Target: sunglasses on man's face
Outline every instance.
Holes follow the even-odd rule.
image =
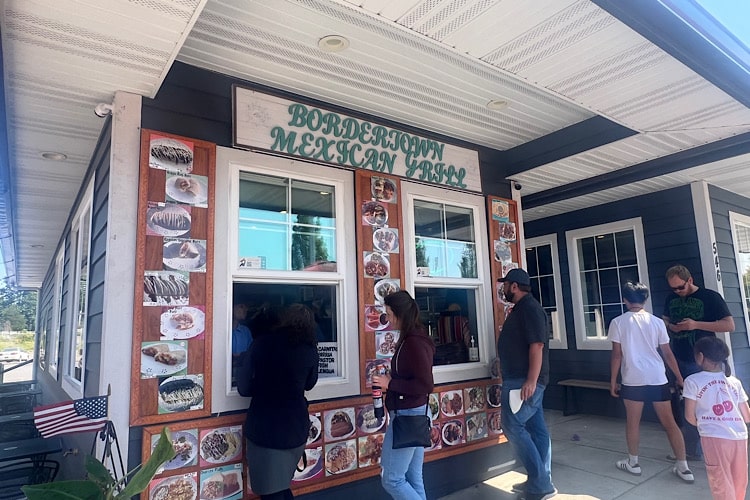
[[[675,287],[669,287],[674,291],[683,291],[687,287],[688,283],[686,280],[682,285]]]

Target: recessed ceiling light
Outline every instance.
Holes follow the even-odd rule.
[[[325,52],[337,52],[342,51],[349,47],[349,40],[341,35],[329,35],[319,39],[318,45],[321,50]]]
[[[59,152],[42,152],[41,154],[42,158],[49,160],[56,161],[63,161],[67,159],[67,155],[64,154]]]
[[[30,248],[44,248],[44,245],[42,244],[34,244],[30,245]]]
[[[509,104],[506,100],[498,99],[494,99],[489,101],[486,105],[487,108],[493,110],[501,110],[506,108]]]

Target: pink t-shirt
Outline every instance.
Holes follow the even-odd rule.
[[[715,372],[701,371],[686,378],[684,382],[683,397],[696,401],[696,414],[698,431],[701,436],[735,440],[747,439],[748,435],[747,428],[738,405],[749,400],[739,380],[733,376],[727,377],[721,372]]]

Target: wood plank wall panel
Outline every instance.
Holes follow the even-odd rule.
[[[143,128],[141,136],[140,177],[139,187],[137,249],[136,261],[133,339],[131,382],[132,401],[130,415],[130,425],[146,425],[190,419],[209,415],[211,407],[212,314],[213,294],[212,285],[214,250],[213,244],[214,230],[215,164],[216,145],[212,143],[151,130]],[[191,307],[202,307],[205,313],[203,334],[185,340],[187,344],[187,375],[203,375],[203,408],[159,414],[158,397],[159,386],[168,376],[156,378],[141,378],[141,354],[142,342],[161,341],[161,317],[167,306],[144,305],[144,272],[163,271],[165,267],[163,263],[164,237],[146,234],[148,202],[166,202],[167,171],[149,166],[150,142],[153,135],[193,144],[193,165],[191,175],[202,176],[207,179],[207,208],[194,205],[190,207],[191,227],[188,239],[205,240],[205,272],[189,271],[189,296],[187,305]]]

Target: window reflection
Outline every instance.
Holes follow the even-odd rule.
[[[336,271],[336,234],[335,191],[333,186],[265,175],[244,172],[240,174],[238,236],[238,255],[241,268],[255,268],[277,270]]]

